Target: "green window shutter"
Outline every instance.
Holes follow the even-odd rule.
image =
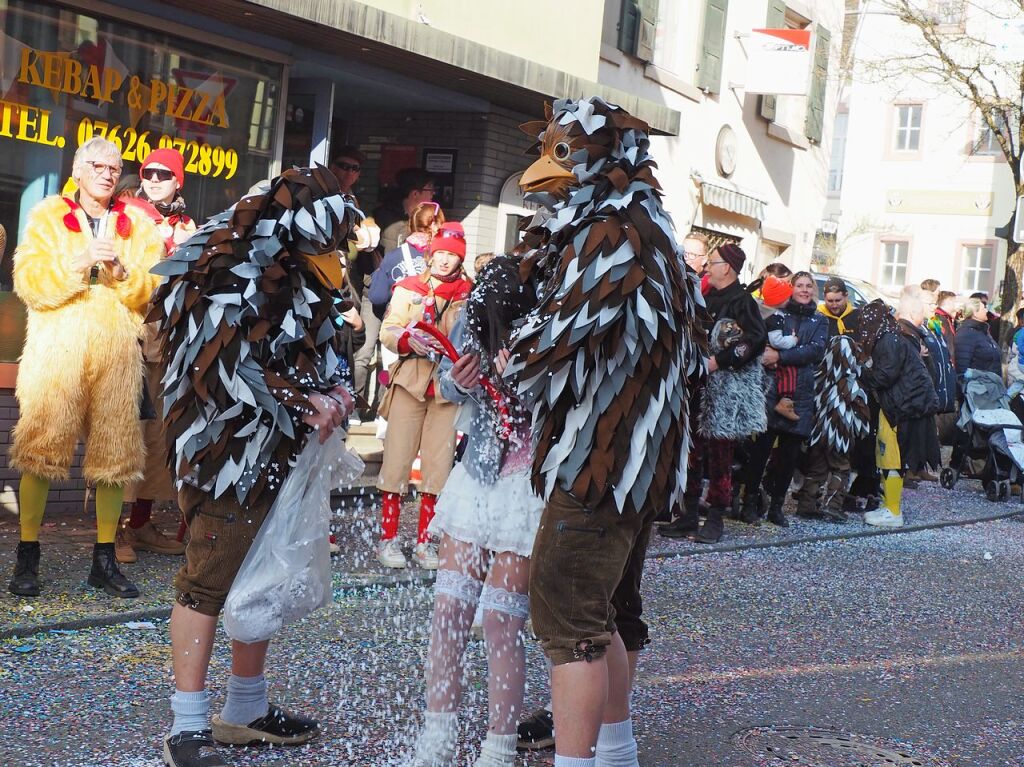
[[[641,14],[638,0],[622,0],[620,19],[618,29],[618,49],[630,55],[635,55],[640,28]]]
[[[658,0],[640,0],[640,22],[635,54],[640,59],[645,62],[653,62],[655,43],[655,37],[658,15]]]
[[[706,0],[704,17],[702,53],[697,73],[696,82],[697,87],[710,92],[717,93],[721,90],[722,62],[725,39],[728,0]]]
[[[771,29],[782,29],[785,25],[785,17],[786,9],[785,0],[769,0],[768,7],[768,12],[766,22],[766,28]],[[774,121],[776,114],[777,97],[773,95],[762,95],[760,98],[760,115],[769,121]]]
[[[809,140],[820,144],[823,134],[824,114],[829,56],[830,44],[830,32],[819,25],[816,30],[816,36],[811,82],[809,91],[805,127],[805,134]]]

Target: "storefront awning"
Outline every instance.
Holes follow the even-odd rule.
[[[542,115],[543,102],[561,98],[582,98],[597,95],[648,122],[654,134],[678,135],[680,123],[680,112],[657,103],[450,34],[352,0],[208,0],[202,4],[202,14],[265,34],[270,31],[307,49],[311,47],[446,86],[527,115]],[[164,0],[169,4],[195,10],[194,0]]]
[[[767,201],[742,191],[718,183],[701,181],[700,185],[703,202],[708,205],[759,221],[763,221],[766,215]]]

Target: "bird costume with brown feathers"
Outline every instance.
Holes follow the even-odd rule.
[[[273,498],[312,429],[301,420],[316,411],[309,401],[310,394],[328,392],[342,383],[337,317],[349,307],[333,302],[342,284],[341,262],[336,252],[351,236],[352,227],[363,218],[348,197],[341,194],[333,174],[323,167],[289,170],[273,180],[266,192],[245,197],[231,209],[212,218],[153,271],[166,277],[154,296],[150,321],[160,322],[164,364],[163,391],[169,451],[177,478],[218,498],[230,490],[240,504],[258,494]]]
[[[532,409],[535,444],[533,480],[537,492],[548,499],[556,483],[588,507],[611,503],[620,512],[668,508],[684,488],[688,450],[688,381],[703,374],[705,334],[696,320],[700,297],[694,276],[688,275],[677,258],[672,222],[662,206],[645,124],[620,108],[596,98],[556,101],[548,122],[523,126],[539,133],[541,157],[525,172],[520,183],[531,198],[552,208],[552,216],[527,234],[526,244],[539,246],[532,256],[547,280],[539,303],[517,335],[507,376],[517,376],[519,396]]]

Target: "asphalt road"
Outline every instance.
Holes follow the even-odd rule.
[[[897,535],[648,561],[646,603],[655,641],[643,658],[635,699],[636,723],[644,767],[747,767],[784,764],[829,767],[908,765],[989,767],[1024,764],[1024,716],[1019,713],[1023,681],[1019,584],[1024,560],[1024,523],[1008,520]],[[430,589],[420,585],[337,593],[334,606],[285,631],[272,650],[271,699],[320,717],[325,733],[314,745],[298,750],[236,749],[230,756],[237,765],[397,765],[414,732],[423,694],[422,673],[430,606]],[[159,764],[159,742],[169,720],[167,697],[172,690],[166,624],[157,621],[146,627],[120,625],[0,641],[0,765],[26,767],[130,767]],[[468,694],[463,712],[465,743],[458,764],[471,764],[484,723],[485,666],[482,642],[469,650]],[[529,708],[547,698],[544,661],[531,641]],[[217,711],[228,666],[225,642],[215,656],[211,679]],[[550,752],[530,757],[523,765],[551,764]]]

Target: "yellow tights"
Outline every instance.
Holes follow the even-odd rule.
[[[24,474],[21,479],[19,491],[20,525],[20,539],[24,542],[37,542],[45,510],[49,487],[49,480],[30,474]],[[97,519],[97,543],[113,543],[123,503],[123,487],[98,482],[96,489],[95,500]]]

